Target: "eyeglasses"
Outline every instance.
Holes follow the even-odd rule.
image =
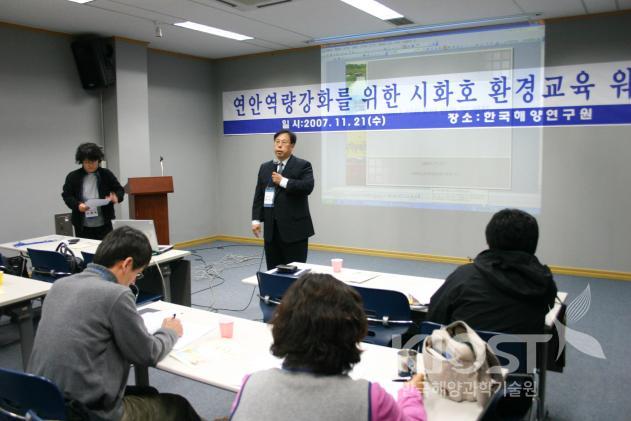
[[[136,280],[139,280],[144,278],[144,274],[143,272],[139,272],[136,276]]]
[[[274,143],[274,145],[284,145],[282,146],[288,145],[292,142],[288,141],[283,141],[275,140]]]

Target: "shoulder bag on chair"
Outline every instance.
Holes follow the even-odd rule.
[[[449,399],[456,401],[478,401],[483,406],[503,380],[498,359],[486,342],[481,339],[475,331],[462,321],[456,321],[440,329],[434,330],[432,334],[426,338],[423,344],[423,359],[428,383]]]
[[[65,257],[68,262],[70,267],[71,273],[77,273],[81,272],[85,269],[86,265],[82,259],[75,256],[74,252],[70,249],[66,243],[61,242],[57,247],[55,251],[61,253]]]

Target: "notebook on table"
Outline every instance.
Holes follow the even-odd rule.
[[[112,224],[114,229],[124,226],[129,226],[143,232],[148,239],[154,255],[160,254],[172,249],[174,245],[158,245],[157,237],[153,220],[135,220],[113,219]]]

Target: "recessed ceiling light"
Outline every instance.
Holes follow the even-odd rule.
[[[341,0],[341,1],[376,17],[382,20],[387,20],[399,18],[404,17],[397,12],[374,0]]]
[[[84,4],[92,1],[94,0],[67,0],[75,3]]]
[[[182,27],[218,36],[232,39],[240,41],[252,39],[254,38],[249,36],[239,34],[234,32],[228,31],[192,22],[187,21],[185,22],[178,22],[173,24],[176,26]]]

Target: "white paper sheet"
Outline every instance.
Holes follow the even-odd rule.
[[[186,322],[182,322],[184,334],[177,341],[173,349],[178,350],[185,348],[189,344],[214,330],[218,329],[218,326],[194,323],[195,322],[184,321]],[[174,312],[170,311],[162,310],[164,311],[145,312],[141,314],[146,327],[149,333],[153,334],[161,327],[165,318],[173,317]],[[176,313],[176,317],[180,317],[182,315]]]
[[[107,199],[89,199],[83,203],[91,209],[95,209],[100,206],[104,206],[109,204],[111,200]]]

